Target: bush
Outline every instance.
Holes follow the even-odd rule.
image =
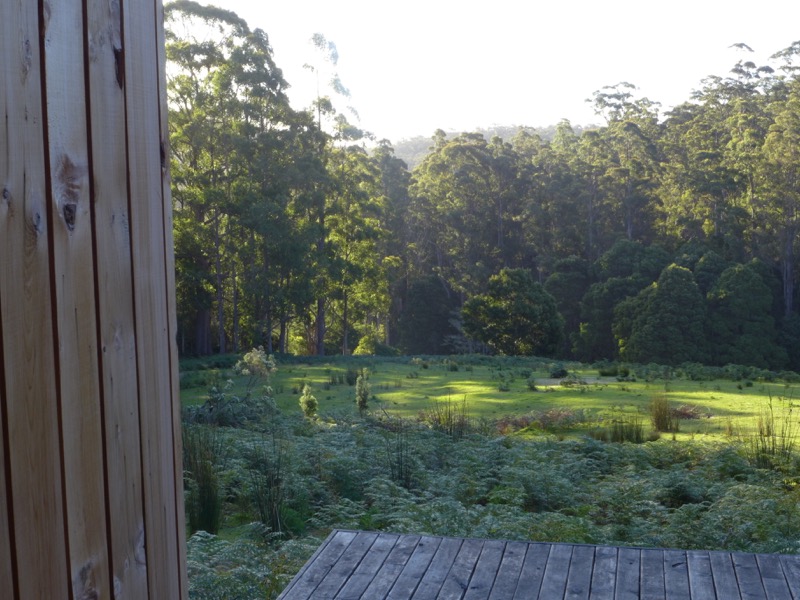
[[[368,375],[365,369],[362,369],[360,374],[357,377],[355,387],[356,387],[355,394],[356,404],[359,411],[362,415],[366,412],[370,395],[370,385],[367,380]]]
[[[215,429],[203,426],[183,426],[183,464],[186,493],[186,513],[190,534],[200,530],[217,534],[222,520],[222,502],[218,470],[222,459],[224,447],[218,434]]]
[[[299,402],[302,411],[305,417],[309,418],[313,418],[317,415],[318,407],[318,400],[312,395],[310,386],[306,384],[303,389]]]
[[[550,378],[559,379],[567,377],[569,374],[568,370],[562,365],[558,365],[553,367],[550,371],[549,376]]]
[[[430,425],[432,429],[446,434],[454,440],[463,438],[470,431],[470,420],[467,411],[466,398],[459,403],[450,400],[435,402],[430,409],[422,413],[420,420]]]
[[[678,420],[675,416],[668,399],[664,394],[659,394],[652,397],[650,407],[651,422],[655,431],[662,432],[678,432]]]

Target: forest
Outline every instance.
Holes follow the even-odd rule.
[[[166,5],[170,146],[173,187],[179,349],[185,357],[238,352],[262,345],[268,353],[301,355],[498,353],[536,355],[589,362],[604,359],[637,363],[746,365],[775,370],[800,370],[800,317],[797,304],[797,241],[800,219],[800,42],[775,53],[767,66],[740,59],[729,73],[705,78],[687,101],[662,114],[659,102],[638,96],[635,86],[622,82],[594,92],[591,99],[601,125],[587,128],[562,121],[545,133],[522,127],[512,136],[434,131],[426,154],[410,169],[389,143],[359,129],[355,113],[335,109],[348,94],[338,76],[321,82],[315,104],[302,110],[290,106],[281,69],[274,61],[268,36],[228,11],[181,0]],[[336,69],[337,48],[321,34],[312,38],[319,62],[308,67],[311,76]]]

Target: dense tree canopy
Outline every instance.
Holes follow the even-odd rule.
[[[320,34],[310,40],[320,55],[309,76],[320,78],[320,93],[313,105],[300,110],[289,103],[281,70],[274,62],[267,35],[230,12],[183,0],[166,5],[168,73],[180,347],[187,354],[222,352],[263,344],[269,351],[322,354],[375,347],[375,339],[408,352],[431,353],[474,348],[477,340],[500,353],[539,353],[592,360],[736,362],[800,370],[800,318],[797,308],[797,247],[800,224],[800,90],[797,44],[774,55],[771,67],[740,60],[727,76],[708,76],[689,100],[666,113],[626,82],[596,91],[592,102],[605,124],[584,130],[564,121],[549,129],[448,134],[436,131],[425,154],[416,149],[411,171],[386,141],[376,142],[336,108],[347,93],[337,75],[327,88],[321,74],[335,68],[335,45]],[[524,321],[563,323],[564,336],[522,333]],[[557,314],[522,318],[525,302]]]
[[[464,305],[462,311],[465,332],[471,337],[486,344],[497,352],[508,355],[553,355],[557,350],[562,337],[563,319],[558,312],[554,298],[547,293],[542,284],[534,281],[529,271],[522,269],[502,269],[500,273],[489,278],[486,293],[473,296]]]

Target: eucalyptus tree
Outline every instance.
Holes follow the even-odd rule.
[[[389,303],[385,266],[378,252],[378,242],[382,235],[383,197],[380,192],[380,174],[376,162],[362,147],[353,145],[343,148],[333,149],[329,160],[329,171],[333,184],[328,201],[332,208],[328,216],[326,244],[329,255],[331,279],[329,285],[328,301],[339,318],[342,355],[351,353],[350,334],[354,321],[377,328],[385,322]]]
[[[275,300],[277,262],[293,253],[283,246],[296,242],[297,236],[287,235],[297,224],[286,213],[293,198],[301,194],[299,179],[288,168],[297,156],[298,137],[308,134],[310,129],[303,116],[292,110],[284,91],[288,87],[274,61],[267,36],[262,30],[250,30],[245,21],[230,11],[183,0],[166,5],[169,119],[176,226],[177,286],[193,301],[178,308],[184,315],[183,323],[194,321],[197,335],[217,327],[216,350],[226,352],[230,339],[236,345],[244,334],[248,343],[261,341],[259,335],[271,341],[270,306]],[[208,352],[210,340],[198,337],[194,352]],[[308,170],[303,178],[314,178]],[[266,332],[261,325],[266,317]]]
[[[496,137],[488,143],[481,134],[463,134],[451,140],[436,140],[433,150],[414,171],[411,188],[413,219],[419,244],[425,245],[422,251],[431,263],[432,270],[442,276],[453,289],[463,294],[471,294],[483,288],[490,276],[504,267],[514,267],[523,264],[525,248],[521,241],[523,194],[519,187],[525,183],[518,178],[518,157],[511,146]]]
[[[386,325],[386,342],[390,345],[395,344],[399,334],[398,326],[400,315],[407,300],[409,287],[414,279],[421,276],[420,263],[414,256],[414,247],[409,216],[410,212],[410,203],[409,188],[411,176],[406,163],[396,156],[393,148],[388,140],[381,140],[372,152],[372,156],[376,163],[380,176],[380,203],[383,208],[381,216],[381,228],[387,233],[379,239],[378,246],[386,272],[390,298],[388,321]]]
[[[521,221],[524,225],[522,233],[525,246],[522,255],[535,263],[540,272],[549,272],[557,259],[572,255],[585,255],[584,207],[579,201],[581,183],[575,172],[573,156],[577,140],[568,122],[562,122],[558,127],[555,139],[551,142],[544,141],[537,135],[522,131],[512,140],[513,148],[518,156],[517,176],[521,182],[518,188],[524,199]]]
[[[763,165],[764,209],[769,213],[773,231],[780,247],[779,252],[783,285],[784,316],[789,317],[794,311],[795,270],[797,237],[800,230],[800,80],[795,80],[792,84],[787,99],[774,103],[771,107],[773,114],[773,121],[767,133],[763,146],[764,160]]]
[[[606,147],[607,161],[601,182],[609,201],[606,206],[614,212],[618,224],[622,226],[620,231],[628,240],[652,241],[654,214],[654,192],[659,175],[660,153],[660,128],[658,124],[658,103],[645,98],[634,98],[635,86],[624,82],[595,92],[593,98],[596,113],[605,117],[607,124],[600,132],[600,137]]]

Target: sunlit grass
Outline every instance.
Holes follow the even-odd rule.
[[[320,416],[355,410],[355,387],[340,382],[348,369],[367,368],[373,397],[369,409],[412,419],[441,402],[465,402],[470,418],[495,420],[505,417],[563,409],[583,411],[596,420],[595,427],[623,417],[641,417],[649,429],[649,406],[654,395],[665,395],[672,407],[688,406],[699,417],[680,420],[678,433],[662,433],[662,437],[680,439],[719,439],[754,431],[759,415],[773,398],[791,406],[796,393],[793,386],[782,383],[756,382],[752,384],[725,380],[707,381],[670,380],[638,381],[618,381],[612,377],[599,377],[597,371],[585,367],[571,369],[579,383],[566,387],[533,360],[528,367],[522,359],[498,359],[482,364],[460,365],[454,372],[441,358],[414,364],[411,359],[337,358],[327,362],[316,361],[305,363],[279,364],[269,383],[272,397],[281,411],[300,412],[299,399],[304,385],[308,384],[318,401]],[[202,404],[208,396],[209,381],[221,387],[230,382],[229,394],[245,394],[245,378],[235,376],[231,369],[217,369],[181,373],[188,385],[182,386],[181,396],[184,405]],[[566,435],[582,435],[593,426],[585,423],[562,432]],[[535,381],[536,391],[528,389],[529,376]]]

